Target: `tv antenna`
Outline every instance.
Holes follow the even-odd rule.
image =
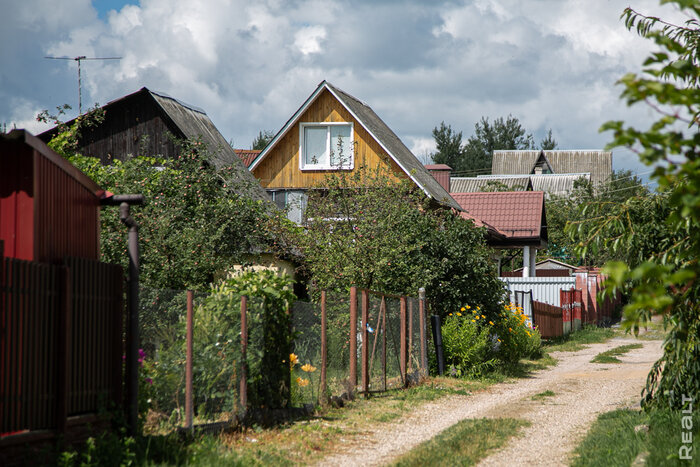
[[[69,57],[65,56],[63,57],[45,56],[44,58],[48,59],[67,60],[72,60],[78,62],[78,83],[79,105],[79,115],[82,115],[82,102],[81,79],[81,61],[86,60],[119,60],[123,57],[89,57],[83,56]]]

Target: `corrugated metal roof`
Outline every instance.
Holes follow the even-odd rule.
[[[612,152],[599,150],[548,150],[544,151],[532,150],[519,151],[513,150],[496,150],[493,155],[492,164],[492,174],[531,174],[540,155],[543,154],[555,174],[590,173],[592,182],[596,186],[607,181],[612,173]]]
[[[536,174],[529,176],[532,183],[533,190],[543,191],[550,195],[557,195],[564,196],[573,192],[575,182],[581,179],[591,180],[591,173],[579,173],[575,174]]]
[[[324,88],[330,91],[338,100],[370,134],[416,185],[420,188],[432,199],[441,204],[461,211],[460,206],[430,173],[397,136],[377,115],[368,105],[324,80],[277,134],[250,166],[252,170],[256,167],[294,125],[303,112],[321,93]]]
[[[533,187],[530,181],[530,177],[526,175],[521,176],[505,177],[494,176],[486,178],[476,177],[454,177],[450,179],[450,191],[454,193],[481,192],[488,187],[489,183],[493,184],[495,182],[501,183],[507,187],[509,191],[532,191]]]
[[[505,235],[507,239],[517,239],[521,240],[538,239],[546,241],[546,231],[542,228],[545,224],[544,205],[544,192],[529,192],[517,191],[515,192],[487,192],[465,193],[452,193],[453,197],[468,214],[492,226]]]

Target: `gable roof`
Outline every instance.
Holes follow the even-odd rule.
[[[501,183],[507,187],[511,191],[533,191],[533,186],[529,175],[524,175],[520,176],[508,176],[470,177],[455,177],[451,178],[450,183],[451,193],[481,192],[490,183]]]
[[[144,87],[135,92],[111,101],[102,107],[106,112],[124,105],[143,105],[150,101],[155,105],[158,112],[168,126],[168,130],[177,137],[192,138],[200,138],[206,146],[209,156],[208,161],[217,168],[230,166],[234,169],[227,173],[231,183],[238,187],[236,192],[258,200],[270,201],[266,193],[255,178],[247,169],[226,140],[203,109],[187,104],[162,92],[152,91]],[[47,141],[57,133],[57,127],[38,135],[41,139]],[[133,121],[133,126],[139,125],[139,121]],[[66,123],[71,126],[75,119]]]
[[[547,241],[546,222],[544,207],[544,193],[536,191],[520,192],[488,192],[466,193],[452,193],[453,198],[460,204],[466,213],[494,227],[505,236],[508,241],[518,241],[526,243],[536,242],[540,244]]]
[[[328,82],[324,80],[287,122],[249,167],[251,171],[258,166],[279,142],[294,126],[299,120],[304,112],[320,95],[325,90],[329,91],[353,117],[373,138],[415,184],[430,198],[441,204],[461,211],[460,206],[425,168],[397,136],[376,114],[369,106],[354,97],[335,87]]]
[[[612,171],[612,152],[599,150],[497,150],[493,152],[492,167],[492,174],[496,175],[517,174],[533,174],[537,162],[543,157],[555,174],[590,173],[590,179],[596,186],[605,182],[610,178]]]

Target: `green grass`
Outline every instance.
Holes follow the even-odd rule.
[[[401,457],[394,465],[403,467],[428,465],[435,466],[464,466],[473,465],[507,443],[510,438],[518,435],[521,428],[529,425],[528,421],[508,418],[503,419],[474,419],[464,420],[447,429],[428,441],[421,444]]]
[[[591,361],[591,363],[622,363],[617,357],[622,355],[634,349],[642,348],[644,346],[638,342],[634,344],[622,345],[601,353],[595,356]]]
[[[692,432],[693,439],[692,460],[679,460],[678,451],[682,443],[682,413],[665,410],[656,410],[649,413],[631,410],[618,410],[600,415],[589,431],[586,437],[576,450],[572,466],[576,467],[595,466],[629,466],[640,454],[645,457],[646,466],[700,466],[700,416],[697,412],[693,415]],[[635,427],[644,428],[636,431]]]
[[[556,395],[553,391],[549,390],[546,390],[546,391],[536,394],[532,396],[531,397],[532,400],[543,400],[548,397],[552,397]]]
[[[548,340],[543,344],[543,350],[547,352],[562,351],[577,351],[585,348],[588,344],[601,343],[607,341],[618,334],[613,328],[603,328],[595,326],[587,325],[581,329],[565,336]]]

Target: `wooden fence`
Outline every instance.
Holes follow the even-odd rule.
[[[532,305],[534,326],[536,326],[543,338],[547,338],[556,337],[564,335],[564,317],[563,308],[533,300]]]
[[[86,259],[66,259],[63,266],[52,265],[7,258],[0,255],[0,465],[8,446],[29,441],[28,435],[41,431],[43,439],[62,433],[66,441],[71,439],[71,429],[80,424],[75,420],[85,416],[92,417],[113,403],[122,406],[122,388],[123,277],[121,267]]]

